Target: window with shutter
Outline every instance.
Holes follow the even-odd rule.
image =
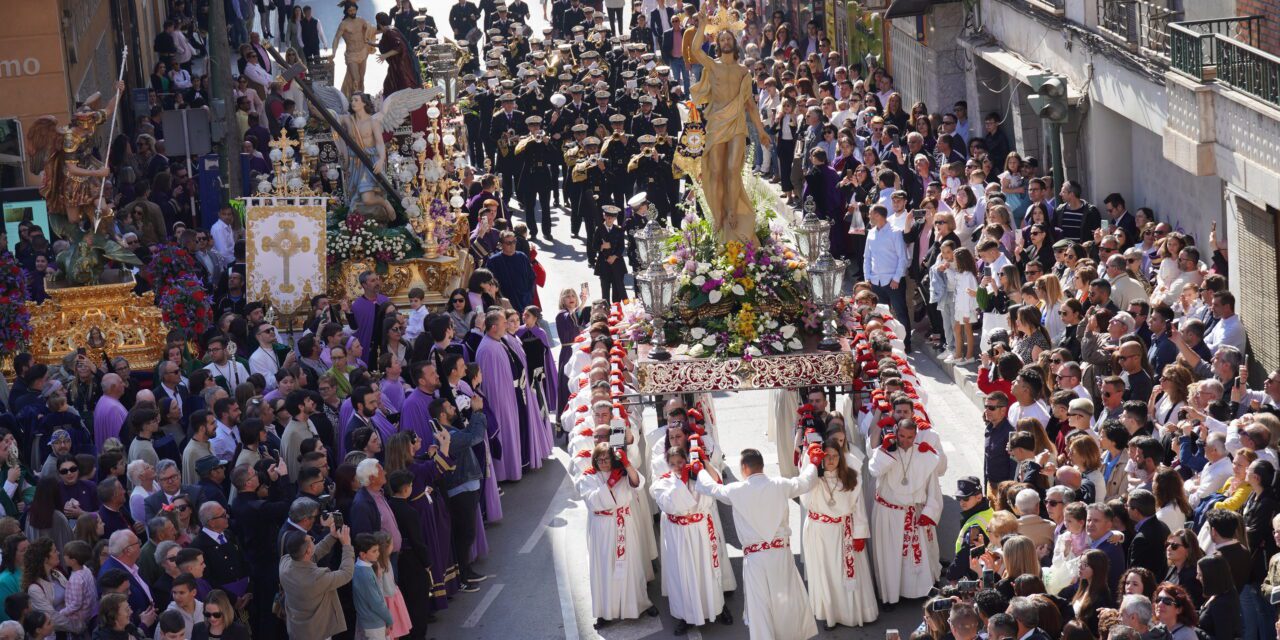
[[[1280,320],[1280,274],[1276,248],[1280,235],[1280,210],[1260,208],[1242,198],[1237,197],[1233,208],[1237,226],[1237,245],[1230,257],[1237,262],[1237,312],[1248,331],[1249,344],[1255,358],[1268,372],[1280,366],[1280,333],[1276,329]]]

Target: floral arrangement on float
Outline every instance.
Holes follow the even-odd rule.
[[[26,304],[27,300],[26,275],[14,255],[6,252],[0,255],[0,359],[5,359],[4,354],[15,354],[24,349],[30,337],[30,316]]]
[[[199,276],[194,257],[179,245],[161,244],[154,247],[151,261],[143,273],[152,284],[155,293],[157,306],[161,309],[164,323],[171,329],[181,329],[189,336],[201,335],[211,327],[214,321],[210,297]]]
[[[684,204],[686,213],[682,229],[667,242],[666,269],[677,274],[673,303],[665,318],[665,338],[675,354],[693,357],[751,357],[799,352],[805,348],[802,333],[807,313],[806,301],[810,296],[806,261],[787,240],[784,218],[788,210],[762,179],[745,175],[746,191],[756,210],[756,242],[720,244],[710,222],[698,217],[692,202]],[[632,333],[642,336],[653,331],[644,321],[633,326]],[[702,200],[701,190],[694,186],[695,198]]]
[[[349,213],[343,208],[331,212],[327,231],[327,263],[331,268],[349,259],[362,260],[375,260],[383,269],[387,263],[422,256],[423,252],[420,242],[407,227],[387,227],[366,220],[362,214],[354,212]]]

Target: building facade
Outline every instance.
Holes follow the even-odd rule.
[[[1160,220],[1193,235],[1205,250],[1212,229],[1229,248],[1230,280],[1250,336],[1253,361],[1269,370],[1280,367],[1280,349],[1277,244],[1280,232],[1280,21],[1278,0],[1159,0],[980,0],[974,3],[936,4],[924,18],[897,18],[888,24],[888,66],[907,101],[923,100],[934,111],[947,111],[958,100],[968,101],[971,130],[980,131],[982,117],[995,112],[1014,147],[1045,161],[1049,154],[1042,121],[1028,102],[1030,74],[1053,72],[1067,76],[1070,119],[1062,128],[1062,158],[1067,178],[1082,183],[1086,198],[1098,204],[1109,192],[1123,193],[1130,209],[1150,206]]]

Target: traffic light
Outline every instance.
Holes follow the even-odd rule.
[[[1067,82],[1064,76],[1052,73],[1030,74],[1027,79],[1034,93],[1028,96],[1028,102],[1039,116],[1045,121],[1053,123],[1064,123],[1068,121]]]

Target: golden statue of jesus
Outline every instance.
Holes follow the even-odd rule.
[[[689,47],[694,62],[703,66],[701,78],[690,90],[694,102],[703,106],[706,138],[702,172],[702,186],[715,228],[722,241],[756,242],[754,209],[745,193],[742,178],[747,139],[747,120],[751,121],[757,132],[762,145],[767,149],[771,146],[752,94],[752,80],[747,68],[739,62],[740,50],[735,35],[725,28],[715,28],[716,59],[701,50],[710,21],[712,0],[703,1],[701,18]],[[726,13],[716,24],[728,25]],[[726,5],[721,5],[719,12],[733,11]]]

